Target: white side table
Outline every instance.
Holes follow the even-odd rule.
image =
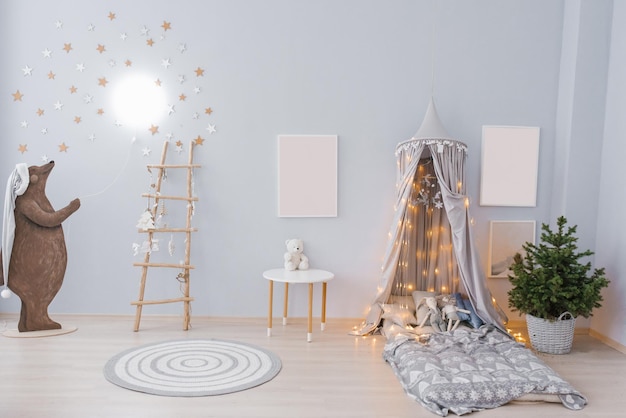
[[[286,325],[287,318],[288,298],[288,288],[290,283],[296,284],[301,283],[309,284],[308,317],[307,341],[312,342],[312,313],[313,291],[313,284],[322,282],[322,300],[321,323],[321,330],[325,330],[326,314],[326,300],[327,282],[334,278],[334,274],[330,272],[318,269],[298,270],[290,271],[283,269],[273,269],[264,272],[263,277],[269,281],[269,301],[268,322],[267,335],[271,336],[273,310],[273,286],[274,282],[281,282],[285,283],[285,291],[283,315],[283,325]]]

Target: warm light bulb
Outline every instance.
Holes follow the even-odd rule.
[[[148,129],[152,124],[157,124],[160,119],[166,114],[167,109],[164,88],[156,84],[152,78],[144,74],[131,74],[113,85],[112,102],[112,106],[115,117],[122,125],[140,129],[144,128]]]

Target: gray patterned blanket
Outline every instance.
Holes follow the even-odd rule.
[[[477,329],[462,328],[451,332],[431,334],[425,343],[403,334],[387,341],[382,356],[391,366],[407,394],[433,413],[446,417],[450,411],[459,415],[503,405],[510,401],[534,395],[556,395],[564,406],[573,410],[580,410],[587,404],[587,399],[536,356],[533,352],[492,326],[487,325]]]

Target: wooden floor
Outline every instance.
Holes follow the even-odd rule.
[[[117,418],[272,417],[306,418],[335,417],[436,417],[406,396],[391,369],[381,357],[384,342],[382,336],[352,337],[347,334],[356,321],[329,319],[324,333],[314,327],[313,342],[306,343],[306,319],[296,318],[284,327],[280,319],[276,320],[272,337],[266,337],[266,319],[208,318],[192,317],[192,329],[183,332],[181,318],[144,316],[139,333],[132,331],[134,318],[123,316],[52,316],[66,326],[76,325],[79,329],[71,334],[40,338],[11,338],[0,336],[0,418],[92,418],[96,417]],[[214,338],[241,341],[270,349],[282,359],[282,370],[273,380],[256,388],[228,395],[192,398],[171,398],[138,393],[110,384],[103,376],[103,367],[107,360],[119,352],[142,344],[184,338]],[[576,335],[572,352],[566,356],[539,355],[588,398],[589,405],[581,411],[571,411],[558,404],[512,404],[471,414],[477,417],[577,417],[623,417],[626,410],[626,356],[587,335]],[[16,328],[17,316],[0,316],[0,331]]]

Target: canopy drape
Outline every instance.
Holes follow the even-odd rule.
[[[379,325],[382,312],[381,304],[386,303],[391,295],[409,295],[415,290],[425,290],[443,293],[453,293],[459,291],[466,294],[478,316],[485,322],[493,324],[506,333],[502,318],[486,285],[486,278],[473,242],[465,177],[465,165],[467,157],[467,147],[464,143],[450,139],[414,139],[398,144],[396,149],[397,165],[397,193],[394,216],[382,268],[381,280],[365,321],[353,331],[353,335],[365,335],[375,330]]]

